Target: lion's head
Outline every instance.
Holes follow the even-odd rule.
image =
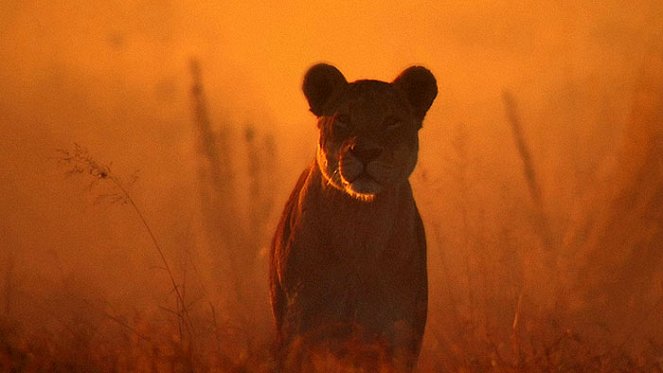
[[[436,80],[430,71],[423,67],[415,66],[406,69],[391,83],[373,80],[360,80],[349,84],[338,68],[325,64],[318,64],[309,69],[304,79],[303,90],[313,113],[317,116],[320,134],[317,158],[318,165],[327,183],[357,199],[369,201],[382,191],[406,181],[416,165],[418,149],[418,133],[425,115],[437,94]]]

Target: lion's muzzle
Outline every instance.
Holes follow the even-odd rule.
[[[352,194],[359,197],[363,195],[370,197],[380,192],[382,188],[379,175],[375,175],[370,172],[373,168],[368,166],[373,162],[376,162],[383,152],[383,148],[375,143],[355,138],[346,142],[343,146],[339,161],[339,169],[342,182],[345,189]]]

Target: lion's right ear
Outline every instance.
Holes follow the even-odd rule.
[[[334,94],[347,85],[347,81],[341,72],[336,67],[322,63],[313,66],[309,69],[304,78],[303,87],[303,91],[308,101],[310,107],[310,111],[317,116],[323,115],[325,105],[329,102],[329,100]]]
[[[418,120],[422,121],[426,113],[432,104],[438,92],[436,79],[432,73],[427,69],[421,66],[413,66],[403,71],[394,81],[393,85],[402,91],[411,105]]]

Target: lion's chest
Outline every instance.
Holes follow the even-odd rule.
[[[322,242],[326,250],[330,251],[330,254],[340,261],[366,261],[370,262],[380,257],[393,245],[397,243],[398,237],[394,237],[395,221],[384,219],[372,220],[370,216],[362,216],[356,219],[339,219],[331,229],[321,234]]]
[[[352,270],[352,266],[361,265],[362,273],[375,264],[388,264],[382,262],[389,261],[396,265],[395,260],[406,260],[417,248],[417,241],[415,225],[415,218],[416,210],[410,195],[403,196],[396,194],[382,200],[378,200],[368,203],[349,199],[345,196],[339,196],[336,191],[331,191],[332,195],[322,195],[310,219],[315,221],[310,223],[319,239],[320,248],[329,259],[335,262],[346,264],[348,271]]]
[[[327,229],[315,231],[319,240],[315,246],[301,249],[320,251],[314,254],[320,261],[303,274],[302,281],[322,292],[320,296],[324,299],[329,311],[342,319],[370,319],[376,322],[376,316],[381,314],[390,319],[394,318],[388,315],[408,303],[411,293],[407,292],[401,294],[393,289],[403,289],[402,283],[412,282],[410,277],[419,248],[415,228],[413,203],[400,203],[396,206],[384,205],[377,204],[372,206],[352,204],[346,205],[334,201],[324,200],[313,219],[325,219]],[[321,227],[318,223],[310,227]]]

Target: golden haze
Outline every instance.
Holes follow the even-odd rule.
[[[265,249],[281,208],[299,172],[314,158],[316,129],[299,86],[307,67],[322,60],[337,65],[349,80],[364,78],[390,80],[411,64],[423,64],[435,73],[441,91],[421,130],[420,164],[411,179],[427,230],[431,288],[429,321],[420,365],[424,370],[481,371],[492,366],[508,369],[614,366],[616,370],[659,369],[663,340],[663,231],[660,207],[663,200],[662,130],[663,110],[663,5],[660,1],[544,2],[289,1],[283,2],[144,1],[0,2],[0,365],[93,367],[141,370],[148,366],[169,367],[246,366],[253,370],[267,369],[271,323],[266,291]],[[203,95],[193,96],[192,61],[198,61]],[[159,252],[162,252],[187,308],[180,305]],[[87,149],[100,168],[92,168],[74,142]],[[126,187],[138,210],[132,207],[113,180]],[[58,148],[80,157],[63,163]],[[142,215],[157,241],[156,247],[141,220]],[[77,165],[84,174],[65,175]]]

